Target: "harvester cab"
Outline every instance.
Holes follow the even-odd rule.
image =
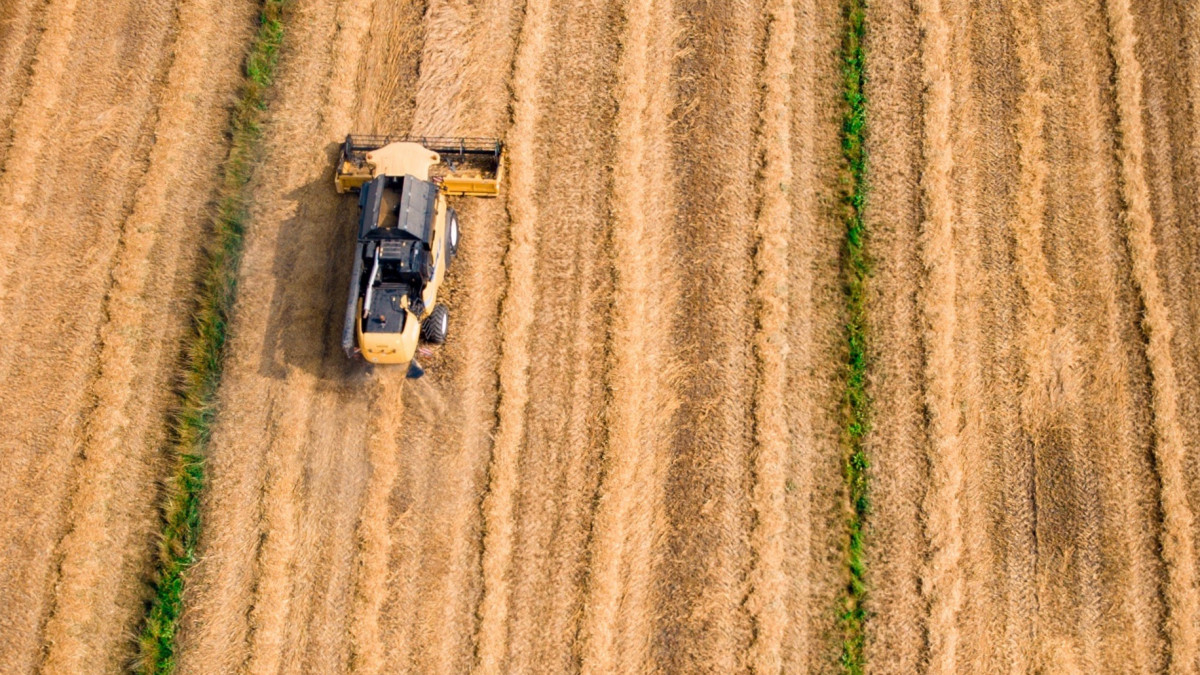
[[[495,139],[349,135],[343,145],[334,184],[339,193],[359,193],[359,222],[346,309],[342,345],[348,356],[379,364],[407,364],[410,378],[424,373],[414,358],[421,341],[438,345],[445,340],[448,327],[448,307],[437,302],[437,293],[460,242],[458,215],[448,204],[447,196],[497,196],[502,174],[502,143]]]

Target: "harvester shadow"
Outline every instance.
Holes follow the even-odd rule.
[[[272,266],[273,288],[266,333],[259,362],[260,375],[276,379],[286,379],[290,371],[298,369],[330,384],[362,379],[366,374],[366,365],[346,358],[341,346],[346,296],[354,247],[357,202],[353,195],[338,194],[334,188],[332,167],[338,155],[339,145],[331,142],[326,149],[329,169],[317,179],[285,195],[295,206],[293,216],[281,225]]]

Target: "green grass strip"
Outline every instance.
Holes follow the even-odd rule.
[[[843,263],[847,303],[846,329],[848,352],[846,389],[843,403],[845,456],[843,469],[850,502],[846,559],[849,575],[842,612],[842,670],[847,673],[858,674],[864,671],[864,654],[867,586],[864,550],[864,526],[870,507],[868,488],[869,463],[863,446],[870,423],[870,400],[866,390],[867,350],[867,284],[870,273],[870,262],[866,251],[867,233],[863,217],[866,189],[867,155],[864,146],[866,112],[864,60],[865,0],[846,0],[842,71],[845,106],[842,133],[843,155],[846,163],[843,198],[846,233]]]
[[[198,287],[193,329],[187,341],[177,407],[173,415],[169,451],[174,463],[163,508],[164,523],[157,559],[155,589],[139,640],[138,673],[170,674],[175,668],[175,643],[187,570],[192,566],[201,526],[200,493],[204,485],[204,454],[214,416],[214,400],[220,377],[229,316],[233,305],[249,201],[248,186],[260,151],[261,125],[267,106],[267,91],[271,85],[283,36],[282,11],[286,0],[263,0],[257,30],[244,66],[244,81],[231,118],[231,142],[206,255],[206,264]]]

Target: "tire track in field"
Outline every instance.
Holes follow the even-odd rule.
[[[45,25],[45,17],[48,3],[42,2],[33,3],[22,0],[8,0],[0,5],[0,17],[6,17],[0,24],[0,175],[7,169],[7,154],[12,138],[11,123],[21,104],[22,100],[31,87],[34,59]]]
[[[1155,441],[1154,451],[1162,487],[1161,498],[1164,525],[1162,550],[1168,573],[1167,595],[1168,612],[1167,631],[1171,645],[1170,668],[1172,672],[1189,672],[1195,668],[1197,653],[1197,621],[1200,605],[1195,585],[1194,517],[1188,502],[1183,468],[1185,449],[1178,414],[1179,394],[1171,349],[1172,327],[1156,263],[1158,256],[1145,162],[1145,132],[1143,118],[1143,71],[1136,52],[1137,41],[1129,0],[1108,0],[1105,5],[1111,38],[1110,47],[1116,70],[1118,122],[1120,131],[1119,156],[1126,231],[1134,277],[1144,308],[1142,325],[1146,335],[1146,351],[1152,376]]]
[[[390,497],[400,469],[396,429],[392,424],[379,424],[382,419],[404,419],[404,407],[394,402],[401,401],[400,390],[405,380],[401,377],[391,377],[394,373],[377,373],[378,377],[372,384],[371,402],[372,416],[368,429],[367,456],[371,471],[358,524],[357,537],[359,550],[351,631],[353,650],[352,668],[356,672],[372,674],[381,672],[387,660],[380,627],[379,614],[388,592],[388,569],[391,540],[389,530]]]
[[[500,330],[499,397],[496,433],[489,472],[489,488],[483,502],[484,530],[482,562],[483,594],[479,610],[477,670],[485,673],[498,672],[507,660],[514,528],[514,495],[519,479],[519,450],[525,439],[525,418],[529,395],[529,337],[534,318],[534,306],[526,297],[527,289],[533,287],[538,240],[539,218],[535,146],[542,115],[540,78],[550,38],[549,2],[533,0],[525,4],[525,15],[514,62],[512,81],[512,126],[506,137],[508,147],[510,244],[504,258],[507,291],[500,310]]]
[[[926,517],[925,533],[931,548],[931,559],[923,574],[923,591],[929,601],[929,665],[932,672],[951,673],[957,670],[958,616],[962,604],[963,578],[960,566],[963,546],[961,494],[963,482],[963,459],[957,431],[958,421],[954,403],[955,387],[956,268],[953,245],[954,205],[952,175],[954,160],[951,136],[951,109],[954,92],[949,67],[949,29],[944,18],[940,0],[918,0],[918,16],[923,35],[921,54],[923,78],[926,85],[923,134],[925,170],[921,178],[924,214],[920,235],[920,255],[925,277],[920,303],[925,361],[925,402],[929,439],[930,482],[924,502]]]
[[[758,178],[758,211],[755,221],[756,248],[754,297],[757,311],[755,344],[758,378],[754,399],[753,502],[756,518],[750,546],[756,553],[751,571],[748,603],[754,625],[753,641],[750,646],[750,662],[755,672],[772,673],[781,671],[783,642],[790,623],[786,591],[788,580],[784,570],[788,516],[785,505],[788,473],[789,434],[785,397],[790,347],[786,330],[789,321],[788,248],[791,232],[791,200],[786,189],[793,183],[791,125],[796,16],[792,0],[778,0],[767,5],[767,40],[760,86],[764,92],[760,117],[759,144],[763,159]],[[802,545],[799,569],[790,570],[807,580],[807,541]],[[797,651],[807,652],[807,636],[802,631]]]
[[[161,394],[147,395],[143,382],[168,385],[162,374],[173,362],[173,348],[182,326],[164,327],[159,319],[164,308],[172,306],[177,284],[160,282],[188,275],[189,249],[200,239],[193,216],[209,198],[208,189],[186,191],[187,183],[215,173],[219,148],[203,139],[219,136],[226,122],[223,105],[206,100],[202,94],[216,86],[219,91],[231,91],[237,75],[238,59],[213,53],[222,46],[243,44],[249,17],[245,10],[228,13],[201,1],[179,7],[180,34],[173,48],[175,55],[154,134],[157,139],[147,174],[129,217],[125,221],[99,336],[99,363],[91,390],[96,403],[84,422],[83,458],[73,479],[76,484],[67,518],[71,528],[61,544],[62,563],[45,640],[49,645],[43,667],[54,672],[77,672],[118,652],[135,614],[141,607],[140,597],[130,608],[117,608],[113,591],[128,583],[128,556],[146,547],[131,544],[147,534],[155,513],[154,505],[159,464],[148,454],[159,436],[160,418],[144,412],[162,408]],[[187,175],[190,165],[208,167]],[[145,336],[146,325],[156,326]]]
[[[654,619],[648,601],[653,572],[649,546],[658,537],[667,424],[675,404],[669,389],[673,371],[659,327],[668,317],[663,308],[674,301],[676,290],[661,274],[667,226],[672,221],[669,171],[667,115],[672,99],[668,74],[674,41],[673,8],[669,1],[629,0],[624,5],[617,88],[616,157],[613,168],[611,245],[615,261],[613,307],[605,378],[609,394],[605,420],[606,437],[589,554],[587,596],[579,630],[580,671],[605,674],[619,668],[635,670],[648,667]]]

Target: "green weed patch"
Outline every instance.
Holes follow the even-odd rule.
[[[245,76],[231,120],[231,145],[226,163],[204,269],[197,291],[193,328],[186,343],[178,404],[172,420],[169,451],[174,463],[163,508],[164,525],[156,563],[155,594],[149,605],[139,642],[138,672],[149,674],[170,674],[175,668],[175,640],[181,611],[186,572],[193,563],[201,526],[200,493],[204,485],[204,452],[213,419],[213,405],[220,377],[229,316],[235,299],[237,271],[240,261],[249,200],[249,184],[259,152],[262,122],[283,36],[282,12],[286,0],[263,0],[258,29],[244,67]]]

